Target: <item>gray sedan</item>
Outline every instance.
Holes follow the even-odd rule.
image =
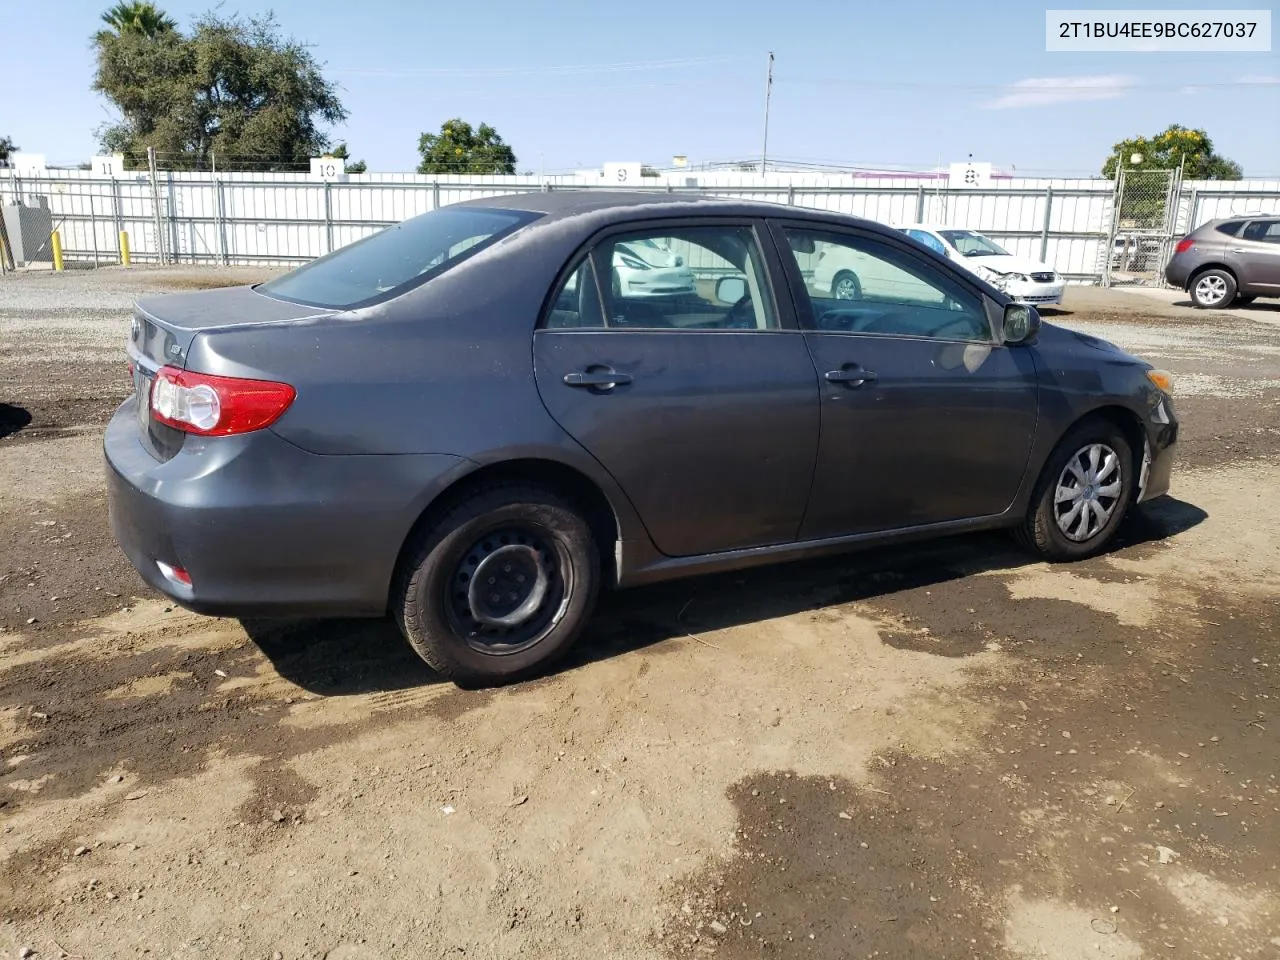
[[[224,616],[392,615],[424,661],[459,683],[497,683],[530,675],[564,653],[588,621],[599,590],[853,549],[871,543],[1005,527],[1042,558],[1070,561],[1104,549],[1130,506],[1167,493],[1177,427],[1166,375],[1104,341],[1058,328],[900,232],[859,219],[769,204],[599,192],[550,192],[463,203],[412,218],[261,285],[158,297],[138,302],[128,351],[136,386],[105,432],[112,527],[123,550],[150,584],[189,609]],[[652,241],[693,271],[695,291],[656,297],[634,264],[619,278],[617,250]],[[894,280],[878,294],[839,300],[812,282],[815,265],[828,254],[867,264]]]

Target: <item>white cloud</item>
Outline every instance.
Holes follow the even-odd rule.
[[[1010,85],[1007,92],[998,98],[981,104],[984,109],[1009,109],[1067,103],[1117,99],[1123,96],[1135,83],[1134,78],[1121,75],[1091,75],[1093,76],[1029,78]]]
[[[1250,75],[1240,78],[1239,83],[1247,85],[1280,85],[1280,76],[1270,75]]]

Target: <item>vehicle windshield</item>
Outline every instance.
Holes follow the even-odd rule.
[[[447,207],[403,221],[335,251],[257,287],[265,295],[310,306],[344,309],[365,305],[394,297],[440,274],[468,256],[506,236],[541,215],[522,211],[461,206]]]
[[[970,231],[960,230],[941,230],[940,235],[963,256],[970,257],[1009,255],[1007,251],[982,235]]]

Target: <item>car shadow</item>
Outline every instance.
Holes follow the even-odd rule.
[[[32,420],[32,416],[25,408],[5,403],[0,403],[0,439],[15,434],[30,424]]]
[[[1074,311],[1060,307],[1046,307],[1036,307],[1038,314],[1044,318],[1054,318],[1074,315]]]
[[[895,546],[874,548],[832,557],[699,577],[605,594],[579,643],[550,673],[556,674],[652,646],[673,638],[699,638],[698,634],[879,597],[887,597],[903,590],[932,586],[980,573],[1015,570],[1039,562],[1001,532],[962,535]],[[443,681],[413,653],[390,620],[241,621],[242,626],[283,678],[316,695],[345,696],[409,689]],[[1140,553],[1143,546],[1168,540],[1198,525],[1208,516],[1204,509],[1166,496],[1132,513],[1123,523],[1108,553]]]
[[[1235,303],[1219,311],[1208,310],[1202,311],[1208,314],[1220,312],[1231,312],[1273,314],[1280,313],[1280,300],[1256,300],[1247,304]],[[1172,306],[1196,310],[1200,310],[1190,298],[1171,302]]]

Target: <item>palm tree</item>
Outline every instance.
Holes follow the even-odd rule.
[[[175,21],[152,3],[141,0],[122,0],[102,15],[102,21],[112,28],[118,36],[131,33],[141,34],[149,38],[174,31],[178,25]]]

